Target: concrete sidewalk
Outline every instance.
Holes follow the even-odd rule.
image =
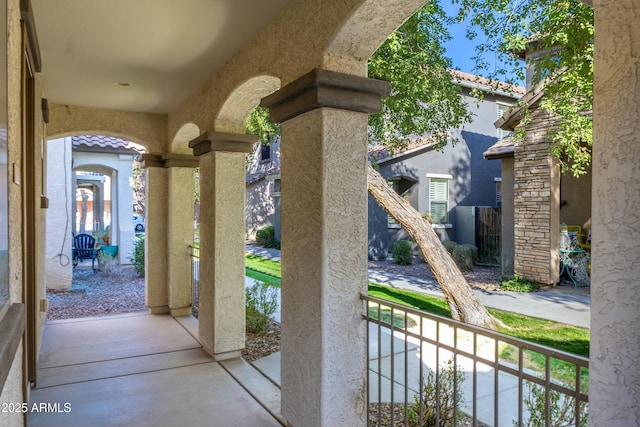
[[[571,285],[560,285],[555,287],[533,293],[528,293],[497,291],[473,290],[481,302],[487,307],[555,321],[585,328],[589,328],[590,316],[590,287],[575,288]],[[370,269],[368,277],[371,282],[390,286],[390,287],[428,294],[440,297],[444,296],[437,282],[404,275],[392,274],[382,271]],[[246,245],[246,251],[259,256],[277,261],[281,260],[279,250],[259,247],[252,245]]]

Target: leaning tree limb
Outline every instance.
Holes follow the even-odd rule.
[[[387,182],[370,164],[368,170],[368,191],[381,207],[399,223],[408,233],[418,246],[425,260],[429,265],[444,294],[450,308],[452,319],[494,330],[496,329],[496,322],[473,292],[466,280],[428,221],[389,186]]]

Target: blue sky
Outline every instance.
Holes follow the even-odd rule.
[[[446,43],[445,47],[448,55],[452,58],[454,67],[464,72],[473,73],[474,62],[471,58],[476,54],[475,48],[477,41],[475,40],[471,41],[466,38],[466,29],[469,23],[461,23],[449,27],[450,34],[453,38],[450,42]],[[454,5],[451,0],[441,0],[440,3],[448,16],[452,16],[456,15],[460,5]],[[496,57],[485,56],[485,60],[493,64],[497,61]],[[479,38],[483,37],[478,29]]]

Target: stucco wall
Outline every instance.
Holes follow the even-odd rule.
[[[117,137],[144,145],[150,153],[164,153],[168,151],[167,136],[167,119],[165,115],[128,112],[75,106],[60,105],[52,102],[49,106],[50,112],[50,120],[46,131],[48,139],[67,136],[80,135],[103,135]]]
[[[594,110],[592,219],[593,225],[592,257],[590,374],[589,381],[589,426],[623,426],[640,425],[640,280],[640,250],[640,106],[638,100],[640,96],[640,6],[637,0],[624,0],[615,2],[608,0],[595,0]]]
[[[22,367],[23,367],[21,355],[23,354],[23,349],[21,344],[16,353],[16,356],[13,361],[9,375],[6,380],[3,388],[0,393],[0,403],[20,403],[23,401],[22,394],[22,382],[23,374]],[[4,427],[16,427],[23,426],[23,414],[19,412],[12,412],[0,411],[0,424]]]
[[[560,197],[561,201],[560,214],[560,222],[565,224],[580,225],[583,229],[591,227],[591,219],[592,185],[591,183],[592,177],[590,169],[586,174],[578,178],[574,177],[570,172],[565,173],[561,178]]]
[[[264,178],[254,183],[247,184],[246,193],[246,204],[245,208],[246,214],[246,227],[248,238],[254,239],[257,230],[266,226],[271,225],[275,226],[275,202],[273,196],[273,181]]]
[[[9,210],[8,214],[9,262],[9,294],[8,305],[24,302],[23,287],[23,252],[22,237],[23,211],[21,178],[20,177],[22,160],[21,121],[21,72],[22,68],[21,47],[20,4],[19,0],[7,0],[7,127],[9,179],[8,192]],[[21,343],[16,352],[6,381],[0,393],[0,402],[22,402],[24,398],[22,390],[23,380],[22,360],[24,351]],[[12,427],[23,425],[22,414],[0,413],[0,425]],[[0,316],[4,316],[7,310],[0,310]],[[37,291],[35,297],[38,298],[41,293]],[[36,316],[36,320],[41,316]]]
[[[276,217],[276,201],[274,198],[274,181],[269,176],[270,173],[280,173],[280,141],[278,137],[270,144],[271,159],[263,161],[261,159],[261,144],[256,144],[254,151],[249,157],[250,162],[247,168],[246,202],[245,206],[246,226],[248,237],[251,239],[255,238],[255,232],[259,229],[269,225],[279,228]]]
[[[73,230],[72,223],[71,206],[75,198],[75,193],[72,188],[71,179],[71,143],[70,138],[65,138],[47,141],[47,192],[49,199],[49,207],[46,218],[47,224],[45,235],[46,245],[45,251],[47,287],[51,289],[70,289],[72,280],[72,263],[71,256],[72,238],[71,234]]]

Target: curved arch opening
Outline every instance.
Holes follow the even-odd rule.
[[[280,88],[281,82],[279,78],[266,75],[262,75],[250,78],[236,88],[225,101],[216,119],[216,130],[227,132],[240,133],[244,133],[245,122],[250,113],[260,102],[262,98],[274,92]]]
[[[45,244],[47,255],[45,265],[48,290],[70,290],[72,298],[74,289],[85,289],[86,295],[74,300],[72,305],[58,297],[54,298],[52,318],[59,316],[83,317],[117,312],[138,311],[144,309],[144,279],[137,280],[134,273],[129,274],[136,233],[134,222],[137,201],[144,207],[144,199],[139,200],[137,194],[144,194],[144,182],[139,183],[139,155],[146,149],[137,143],[103,135],[76,135],[47,140],[46,192],[49,197],[49,204],[46,214]],[[94,300],[96,294],[88,290],[89,286],[103,286],[106,280],[138,286],[140,298],[135,301],[125,301],[110,293],[102,303]],[[94,238],[95,259],[78,259],[74,236],[79,234],[88,234]]]
[[[192,149],[188,145],[190,141],[197,137],[201,134],[201,130],[196,124],[192,123],[184,123],[176,133],[171,141],[170,146],[170,152],[178,154],[192,154]]]

